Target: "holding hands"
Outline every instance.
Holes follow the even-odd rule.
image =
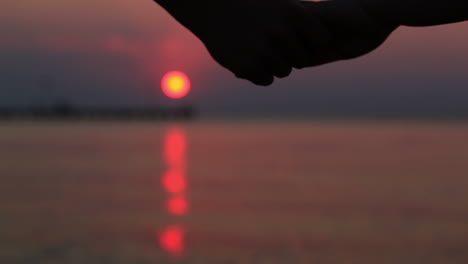
[[[301,68],[307,66],[309,58],[314,57],[318,45],[328,42],[327,30],[316,17],[309,15],[307,11],[299,2],[291,0],[166,0],[158,2],[181,23],[196,35],[205,45],[212,56],[219,64],[233,72],[237,77],[246,79],[258,85],[270,85],[275,77],[287,77],[293,68]]]
[[[417,26],[427,26],[462,21],[468,19],[468,0],[447,0],[443,2],[436,0],[332,0],[316,2],[290,0],[155,0],[183,25],[193,32],[205,45],[212,56],[217,62],[240,78],[248,80],[258,85],[270,85],[275,77],[282,78],[288,76],[292,69],[316,66],[341,60],[352,59],[366,54],[378,48],[396,28],[402,25]]]

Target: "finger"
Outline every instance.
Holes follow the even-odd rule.
[[[271,72],[267,70],[267,69],[261,59],[256,59],[255,56],[250,56],[248,52],[247,55],[240,56],[236,56],[235,59],[227,60],[217,60],[219,64],[228,70],[232,73],[238,78],[247,80],[255,84],[264,86],[272,84],[274,78]]]
[[[273,48],[272,54],[279,58],[286,64],[291,67],[297,68],[301,68],[306,67],[308,58],[309,52],[307,48],[301,40],[300,40],[293,27],[288,30],[283,30],[281,34],[273,36],[272,44]]]
[[[292,71],[292,67],[291,65],[286,63],[278,56],[272,56],[267,64],[269,64],[270,68],[273,73],[273,75],[279,78],[284,78],[288,76],[289,76]]]
[[[267,49],[270,51],[265,51],[265,55],[263,56],[263,60],[265,68],[275,76],[279,78],[283,78],[289,76],[292,71],[292,67],[291,63],[286,57],[281,50],[275,49]]]
[[[252,82],[254,84],[260,86],[270,86],[274,81],[274,77],[271,75],[267,74],[263,74],[261,75],[257,75],[251,78],[247,79],[248,80]]]
[[[263,69],[262,70],[263,66],[262,68],[250,69],[244,69],[234,72],[235,76],[238,78],[247,80],[251,82],[256,85],[263,86],[267,86],[272,84],[274,80],[274,76]]]
[[[290,54],[292,63],[291,63],[294,68],[301,69],[307,66],[307,62],[310,56],[311,51],[309,49],[303,41],[302,41],[300,36],[295,32],[291,32],[289,35],[286,45],[287,49],[286,53],[287,52]]]

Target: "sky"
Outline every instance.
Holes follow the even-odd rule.
[[[265,115],[270,116],[289,115],[293,116],[314,115],[429,116],[468,116],[468,23],[463,23],[427,28],[413,28],[403,27],[397,30],[381,48],[369,55],[358,59],[293,72],[290,77],[277,81],[272,87],[257,87],[245,81],[236,79],[231,73],[216,64],[199,40],[179,24],[158,5],[150,0],[1,0],[0,5],[0,106],[46,105],[65,101],[78,106],[135,106],[192,104],[208,115]],[[192,79],[191,93],[180,102],[166,98],[161,90],[160,81],[164,74],[174,70],[183,71]]]

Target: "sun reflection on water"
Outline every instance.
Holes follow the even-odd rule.
[[[159,241],[162,248],[169,253],[172,257],[177,258],[181,257],[183,254],[185,249],[185,245],[184,241],[185,237],[185,231],[183,226],[177,225],[171,225],[166,228],[160,233],[159,237]]]
[[[185,132],[181,127],[170,127],[165,134],[164,141],[163,155],[167,167],[166,171],[162,174],[161,183],[164,189],[167,193],[166,208],[168,214],[178,218],[182,217],[188,213],[190,206],[187,196],[187,190],[188,186],[187,179],[187,168],[186,164],[187,140]],[[160,246],[164,250],[172,257],[179,258],[183,256],[185,249],[185,229],[183,225],[176,223],[168,226],[158,233]]]

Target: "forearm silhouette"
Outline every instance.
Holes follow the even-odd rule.
[[[367,54],[380,46],[394,30],[401,26],[430,26],[458,22],[468,20],[468,0],[332,0],[328,1],[312,2],[306,1],[302,2],[311,16],[317,16],[330,32],[331,36],[329,44],[323,49],[313,59],[309,60],[308,67],[316,66],[336,61],[355,58]]]
[[[380,21],[385,21],[385,23],[392,23],[397,25],[414,26],[432,26],[460,22],[468,20],[468,0],[359,0],[362,6],[371,16]]]

